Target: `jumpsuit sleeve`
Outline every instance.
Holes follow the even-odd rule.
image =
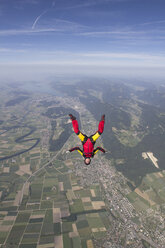
[[[74,131],[82,142],[84,141],[85,137],[85,135],[80,132],[78,124],[78,122],[75,118],[75,120],[72,120],[72,124]]]
[[[100,149],[101,152],[105,153],[105,150],[101,147],[97,147],[94,151],[94,156]]]
[[[73,148],[72,148],[68,151],[71,152],[72,152],[76,150],[83,156],[83,152],[79,147],[75,147]]]
[[[93,141],[95,142],[100,136],[103,132],[104,128],[104,120],[101,120],[99,123],[98,127],[98,131],[92,136]]]

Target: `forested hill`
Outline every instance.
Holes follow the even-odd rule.
[[[158,87],[154,85],[141,83],[139,88],[139,84],[129,85],[123,83],[107,82],[100,82],[96,80],[92,82],[90,81],[80,82],[74,85],[67,85],[66,87],[59,85],[53,85],[55,88],[72,97],[79,96],[80,100],[98,121],[103,113],[106,115],[106,122],[104,134],[102,136],[105,149],[111,152],[106,156],[110,159],[113,159],[115,167],[124,174],[131,181],[133,181],[136,186],[139,185],[143,177],[148,173],[154,172],[159,170],[148,160],[144,160],[142,157],[142,152],[153,152],[154,156],[158,159],[160,170],[165,169],[165,152],[164,154],[165,146],[165,88],[162,86]]]

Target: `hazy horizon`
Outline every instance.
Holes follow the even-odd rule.
[[[53,65],[43,65],[45,64],[40,65],[34,64],[30,65],[18,65],[15,64],[11,65],[0,65],[0,79],[1,83],[11,83],[15,81],[20,81],[25,82],[30,81],[45,82],[50,81],[55,78],[61,77],[66,79],[73,78],[73,79],[87,77],[93,78],[95,77],[109,79],[115,79],[140,80],[145,80],[157,83],[161,79],[163,84],[165,77],[165,72],[164,67],[160,68],[149,67],[143,68],[145,67],[124,67],[87,65],[57,65],[59,64]]]
[[[165,25],[164,11],[165,3],[161,0],[100,0],[91,1],[87,0],[55,1],[50,0],[46,1],[42,0],[2,0],[0,4],[0,16],[1,20],[0,29],[0,80],[10,81],[11,80],[45,80],[53,75],[62,74],[69,75],[73,74],[78,75],[89,75],[123,77],[133,78],[164,79],[165,55],[164,31]]]

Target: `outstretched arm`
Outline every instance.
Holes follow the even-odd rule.
[[[101,119],[98,126],[98,130],[92,137],[93,141],[95,142],[100,136],[103,132],[104,130],[105,116],[106,115],[102,115]]]
[[[84,141],[85,137],[85,135],[81,133],[79,129],[78,122],[76,119],[76,117],[71,114],[69,114],[71,121],[72,119],[72,124],[74,131],[77,135],[81,141]]]
[[[97,147],[94,151],[94,156],[99,150],[104,153],[107,152],[101,147]]]
[[[71,152],[72,152],[76,150],[83,156],[83,152],[79,147],[75,147],[73,148],[72,148],[68,151]]]

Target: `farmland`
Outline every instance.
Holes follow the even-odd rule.
[[[158,203],[160,205],[165,203],[165,196],[164,192],[165,184],[165,171],[161,171],[163,172],[158,172],[150,174],[143,178],[141,185],[128,195],[127,194],[128,199],[132,202],[135,207],[135,209],[142,211],[147,209],[150,207],[154,209]]]
[[[97,83],[92,85],[88,92],[79,89],[79,84],[70,84],[63,86],[51,83],[51,93],[27,91],[19,88],[15,91],[9,85],[1,87],[0,98],[0,241],[0,248],[73,248],[96,248],[113,246],[120,247],[128,246],[135,248],[146,246],[161,248],[165,244],[164,233],[165,196],[164,191],[165,186],[164,157],[164,114],[158,109],[137,101],[136,95],[141,93],[130,90],[125,86],[119,85],[120,93],[116,89],[116,84],[104,84],[105,88],[100,92],[100,88]],[[67,117],[70,112],[77,117],[82,132],[88,135],[96,132],[100,116],[105,112],[106,118],[104,133],[97,142],[97,146],[105,147],[106,154],[97,153],[89,166],[85,165],[82,158],[78,152],[66,153],[71,147],[83,145],[73,132],[71,122]],[[58,91],[59,95],[53,95],[54,91]],[[116,98],[110,92],[116,92]]]
[[[107,214],[106,206],[101,196],[100,188],[98,184],[85,188],[80,185],[80,178],[75,175],[74,170],[74,165],[71,159],[68,159],[64,153],[67,148],[63,148],[65,136],[64,131],[68,130],[67,135],[67,140],[72,132],[68,120],[67,113],[72,110],[60,107],[53,107],[53,117],[50,112],[46,111],[44,97],[40,94],[37,99],[32,97],[19,97],[18,101],[14,99],[3,103],[3,108],[0,110],[3,117],[0,133],[1,142],[0,147],[0,195],[1,199],[0,204],[0,243],[1,247],[28,247],[32,248],[53,247],[61,248],[76,247],[92,247],[93,243],[92,239],[106,236],[107,225],[105,225],[105,221]],[[71,143],[74,143],[74,138],[70,137]],[[62,111],[66,111],[66,113],[58,114]],[[29,98],[32,99],[30,105]],[[21,100],[21,105],[17,104]],[[55,104],[60,104],[58,100]],[[52,152],[53,146],[55,151]],[[57,125],[53,125],[56,121]],[[55,146],[59,143],[59,147]],[[74,153],[73,156],[78,157]]]
[[[15,199],[16,195],[10,194],[6,200],[1,205],[1,226],[2,224],[0,242],[13,247],[23,247],[23,245],[28,244],[32,247],[44,247],[44,244],[53,243],[55,237],[55,246],[60,248],[62,243],[64,248],[69,246],[77,248],[77,244],[79,244],[79,248],[82,242],[85,248],[92,236],[99,238],[105,235],[106,231],[106,227],[102,218],[106,216],[106,210],[104,201],[101,199],[99,190],[97,185],[94,187],[85,189],[79,186],[78,182],[79,178],[75,178],[74,174],[68,172],[69,168],[61,161],[57,160],[53,161],[51,166],[45,167],[43,172],[38,175],[30,182],[28,190],[24,191],[24,195],[21,204],[18,202],[15,203]],[[8,208],[9,212],[4,210]]]

